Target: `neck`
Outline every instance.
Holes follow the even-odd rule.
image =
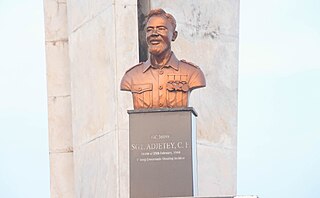
[[[154,55],[150,54],[150,58],[152,65],[162,67],[168,62],[170,58],[172,53],[170,48],[170,50],[168,50],[159,55]]]

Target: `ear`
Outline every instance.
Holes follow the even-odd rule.
[[[175,41],[178,35],[178,32],[176,31],[173,32],[172,41]]]

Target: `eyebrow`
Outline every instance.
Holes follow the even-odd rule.
[[[158,26],[147,26],[147,28],[152,28],[157,27],[155,28],[161,27],[168,28],[166,26],[162,25]]]

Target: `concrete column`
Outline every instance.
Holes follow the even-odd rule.
[[[239,0],[205,0],[201,1],[189,0],[178,0],[172,1],[154,0],[150,0],[151,8],[162,8],[175,16],[177,23],[178,38],[172,45],[175,53],[178,58],[187,60],[200,66],[204,72],[207,82],[207,88],[196,90],[191,94],[190,106],[194,107],[198,113],[198,146],[199,196],[224,196],[236,194],[237,136],[237,101],[238,79],[239,9]]]
[[[47,73],[48,106],[49,132],[50,177],[51,197],[54,198],[70,198],[74,197],[73,147],[72,134],[71,111],[70,82],[70,73],[68,49],[67,16],[67,10],[66,1],[62,0],[44,0],[45,18],[45,32],[46,38],[45,43],[46,51]]]
[[[75,197],[128,197],[128,128],[126,110],[130,104],[130,95],[119,98],[119,82],[127,67],[138,61],[138,47],[137,2],[133,0],[85,0],[81,1],[68,0],[69,53],[71,72],[72,118],[74,147]]]

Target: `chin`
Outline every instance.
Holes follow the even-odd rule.
[[[158,55],[162,53],[163,51],[163,49],[155,47],[149,47],[149,53],[153,55]]]
[[[167,48],[166,48],[162,46],[149,46],[148,50],[150,54],[155,55],[159,55],[163,53]]]

